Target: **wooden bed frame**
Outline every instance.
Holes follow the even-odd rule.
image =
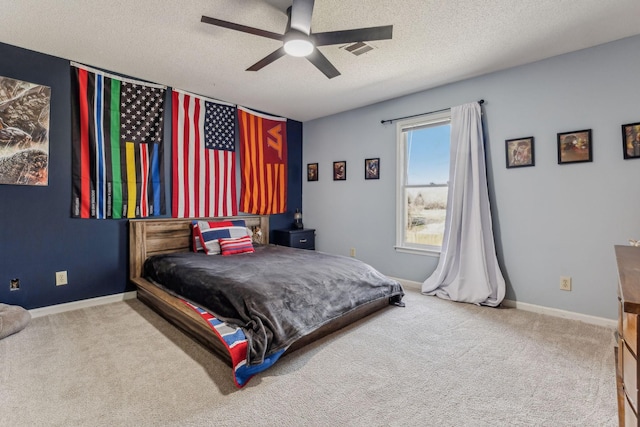
[[[156,311],[162,316],[218,356],[231,367],[231,359],[227,351],[207,322],[198,314],[179,299],[150,282],[143,277],[143,263],[150,255],[178,252],[187,252],[191,250],[191,230],[190,225],[193,219],[142,219],[129,221],[129,256],[130,280],[137,286],[137,298]],[[314,332],[295,341],[286,351],[285,355],[390,305],[388,299],[382,299],[362,306],[344,316],[326,324]],[[249,228],[256,230],[258,226],[262,234],[261,243],[268,244],[269,228],[269,216],[240,216],[231,218],[207,218],[198,220],[217,220],[243,219]]]

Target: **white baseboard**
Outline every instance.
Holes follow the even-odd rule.
[[[136,298],[138,292],[134,291],[129,291],[129,292],[93,298],[55,305],[29,310],[32,318],[61,313],[69,311],[101,305]]]
[[[617,329],[617,320],[604,318],[553,308],[504,299],[502,303],[504,306],[553,316],[558,317],[581,321],[587,323],[605,327],[612,329]]]
[[[563,318],[580,321],[613,329],[617,329],[617,320],[604,318],[542,306],[505,299],[502,304],[507,307]],[[29,310],[32,318],[53,314],[115,302],[136,298],[138,292],[134,291],[94,298]],[[405,288],[411,289],[420,292],[422,283],[398,278],[393,278],[399,281]]]
[[[397,278],[391,277],[391,278],[400,282],[405,289],[408,288],[419,291],[421,291],[422,284],[421,282],[417,282],[404,279]]]
[[[501,302],[503,306],[557,317],[580,321],[587,323],[605,327],[613,329],[617,329],[617,320],[604,318],[553,308],[547,307],[505,299]],[[420,293],[422,288],[422,283],[403,279],[395,278],[397,280],[407,289],[417,290]]]

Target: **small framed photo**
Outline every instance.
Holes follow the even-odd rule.
[[[307,165],[307,181],[318,181],[318,163],[311,163]]]
[[[531,166],[535,166],[534,151],[534,137],[526,137],[524,138],[505,140],[506,160],[506,168],[513,168]]]
[[[622,125],[622,133],[623,151],[624,159],[640,158],[640,122]]]
[[[379,179],[380,167],[380,158],[371,158],[369,159],[365,159],[365,179]]]
[[[558,164],[576,163],[583,162],[592,162],[592,133],[591,129],[577,131],[561,133],[557,133]]]
[[[333,180],[346,180],[346,161],[336,161],[338,162],[333,162]]]

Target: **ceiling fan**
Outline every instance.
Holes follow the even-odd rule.
[[[316,47],[321,46],[378,40],[392,39],[392,25],[347,30],[316,33],[311,32],[311,25],[314,0],[293,0],[292,6],[287,9],[288,21],[284,34],[280,34],[205,16],[201,17],[201,22],[255,35],[282,41],[283,46],[249,67],[246,71],[258,71],[286,54],[301,57],[306,57],[310,62],[330,79],[341,74]]]

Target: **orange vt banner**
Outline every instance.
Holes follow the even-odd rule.
[[[286,118],[274,117],[255,112],[242,107],[238,107],[238,117],[240,132],[241,182],[240,211],[246,213],[266,215],[286,212],[287,158]]]

